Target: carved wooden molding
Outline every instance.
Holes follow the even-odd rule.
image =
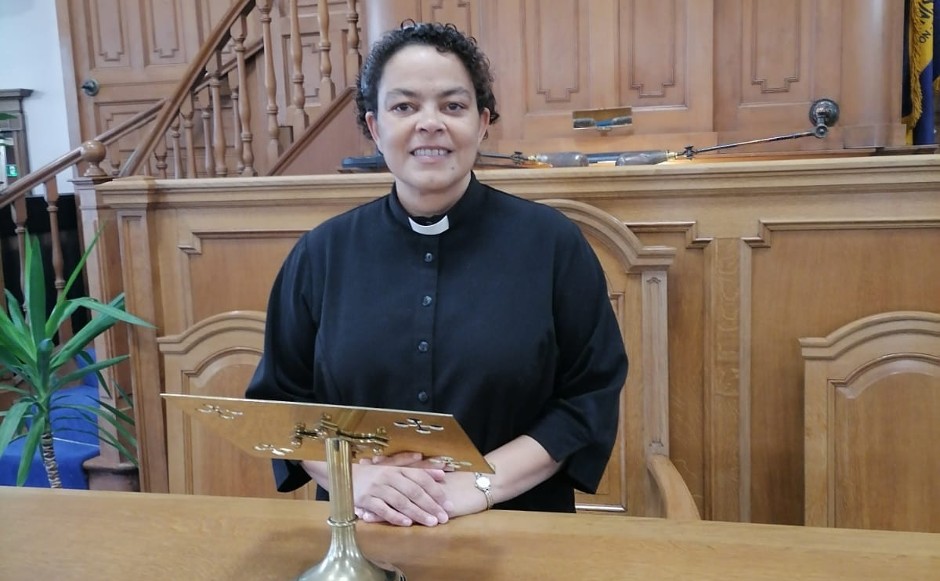
[[[904,509],[912,510],[910,505],[887,501],[880,514],[856,494],[845,492],[858,485],[849,474],[854,462],[876,463],[870,469],[883,471],[891,467],[885,460],[901,452],[896,446],[898,442],[883,443],[874,435],[874,443],[852,440],[850,435],[876,430],[878,425],[852,425],[866,416],[865,410],[878,405],[878,392],[866,393],[872,389],[889,389],[892,402],[906,401],[909,410],[916,409],[912,417],[891,417],[881,420],[890,423],[933,425],[939,419],[930,415],[939,410],[930,400],[910,399],[923,391],[910,391],[911,380],[890,382],[893,376],[919,376],[935,379],[934,385],[940,385],[940,312],[900,311],[877,314],[854,321],[834,331],[825,337],[800,339],[805,369],[804,389],[805,463],[805,524],[815,526],[855,526],[871,522],[875,528],[887,528]],[[891,486],[904,495],[910,484],[906,479],[917,479],[934,472],[935,466],[925,464],[921,466],[905,466]],[[930,453],[907,455],[906,462],[930,462]],[[931,511],[930,505],[918,509],[912,523]],[[854,448],[864,446],[865,454],[853,455]],[[915,487],[924,483],[915,480]],[[840,465],[843,459],[849,466]],[[925,442],[919,446],[931,446]]]
[[[596,207],[579,201],[560,199],[544,199],[539,202],[560,210],[583,229],[595,236],[620,258],[625,272],[632,273],[650,269],[662,271],[671,265],[676,253],[675,249],[662,246],[645,246],[623,222],[612,215]]]

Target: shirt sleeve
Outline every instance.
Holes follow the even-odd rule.
[[[313,289],[314,275],[308,245],[309,238],[305,235],[295,246],[284,262],[274,282],[267,307],[263,354],[246,391],[246,397],[252,399],[311,402],[313,397],[313,359],[318,326],[317,311],[311,307],[315,303]],[[278,492],[290,492],[312,480],[298,462],[276,459],[272,461]]]
[[[606,467],[618,430],[620,396],[627,373],[627,360],[621,332],[610,303],[604,272],[594,252],[575,224],[570,223],[574,232],[559,246],[554,279],[553,312],[558,352],[554,396],[529,434],[544,447],[554,460],[565,463],[563,469],[578,490],[594,493]]]

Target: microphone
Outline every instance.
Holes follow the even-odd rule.
[[[514,165],[524,167],[585,167],[589,165],[589,161],[588,156],[580,152],[568,151],[570,152],[553,152],[528,155],[518,152],[511,154],[505,154],[489,152],[479,152],[480,158],[490,158],[511,160]]]
[[[619,155],[615,162],[615,166],[653,165],[677,158],[678,154],[674,152],[663,150],[645,150],[643,151],[636,151],[624,152]]]
[[[537,162],[550,165],[552,167],[584,167],[589,165],[588,157],[584,153],[578,152],[571,151],[567,152],[557,152],[536,154],[530,157]]]

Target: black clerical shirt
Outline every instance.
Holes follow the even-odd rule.
[[[546,482],[498,507],[524,510],[573,511],[573,487],[593,493],[605,468],[617,430],[619,398],[628,368],[622,338],[609,301],[604,274],[596,257],[577,226],[553,208],[506,194],[478,182],[474,176],[465,194],[447,214],[448,229],[432,236],[415,232],[395,192],[324,222],[299,240],[278,274],[269,300],[264,354],[246,395],[252,398],[403,409],[454,414],[475,444],[484,454],[524,434],[536,439],[563,468]],[[297,463],[275,462],[278,490],[291,491],[310,480]]]

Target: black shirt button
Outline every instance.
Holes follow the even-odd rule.
[[[425,391],[421,391],[417,394],[417,398],[419,402],[423,403],[427,403],[429,399],[429,394]]]
[[[419,352],[424,353],[428,351],[429,349],[429,343],[423,340],[418,343],[417,348]]]
[[[427,264],[428,263],[432,262],[434,257],[432,253],[430,252],[429,252],[424,255],[424,260]]]
[[[422,301],[422,305],[425,306],[429,306],[432,304],[433,300],[432,296],[427,295],[423,297]]]

